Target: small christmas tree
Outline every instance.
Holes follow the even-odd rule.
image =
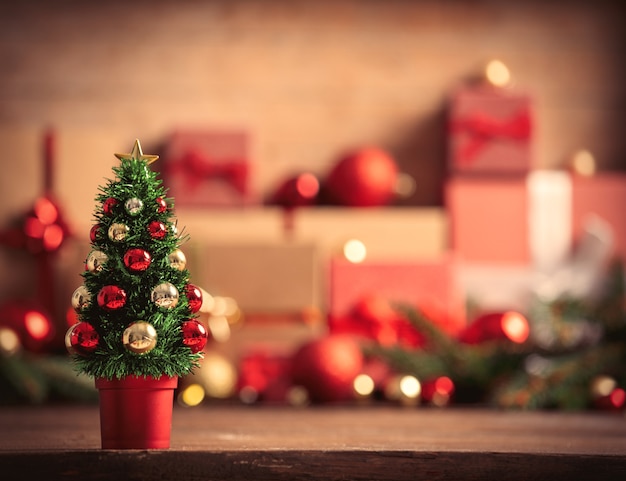
[[[143,154],[140,144],[137,140],[130,154],[115,154],[121,163],[112,169],[117,177],[101,187],[96,199],[95,222],[90,232],[91,250],[86,260],[83,285],[77,288],[72,297],[72,305],[78,314],[79,322],[69,329],[66,336],[66,346],[73,356],[78,370],[96,378],[96,383],[127,379],[144,379],[176,378],[189,373],[199,362],[207,337],[206,328],[194,318],[202,303],[201,290],[190,283],[185,256],[179,247],[187,237],[178,232],[172,210],[172,200],[166,198],[166,189],[149,166],[159,156]]]
[[[178,246],[187,238],[178,234],[172,211],[172,202],[165,197],[166,191],[155,173],[147,167],[159,157],[144,154],[138,140],[130,154],[115,154],[122,164],[112,169],[118,178],[109,181],[96,198],[99,204],[95,212],[95,223],[90,232],[92,250],[87,257],[84,284],[73,293],[72,304],[78,313],[80,321],[68,331],[67,347],[75,356],[78,369],[97,378],[118,379],[128,376],[181,376],[189,373],[198,362],[206,339],[206,329],[191,316],[199,310],[202,300],[201,291],[190,283],[185,256]]]

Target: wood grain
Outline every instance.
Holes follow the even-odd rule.
[[[19,474],[50,479],[326,479],[330,480],[349,479],[504,479],[618,479],[626,473],[626,417],[609,413],[505,412],[476,409],[409,409],[384,407],[312,408],[205,407],[192,409],[177,408],[174,413],[171,449],[166,451],[100,451],[97,407],[65,407],[32,409],[5,409],[0,411],[0,470],[11,477]]]

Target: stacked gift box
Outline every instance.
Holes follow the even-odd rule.
[[[533,146],[534,133],[533,97],[512,88],[484,84],[476,85],[468,84],[460,87],[451,95],[449,107],[448,177],[445,187],[445,206],[450,219],[450,246],[461,260],[463,282],[477,302],[492,307],[522,307],[530,295],[542,293],[545,286],[559,282],[560,286],[551,288],[550,295],[557,295],[567,290],[568,280],[555,280],[575,264],[582,266],[577,273],[583,275],[582,270],[592,271],[612,257],[626,254],[626,222],[620,212],[626,196],[626,176],[610,172],[587,177],[568,170],[538,170]]]
[[[165,146],[163,175],[166,180],[170,195],[175,198],[177,207],[185,208],[240,207],[253,204],[256,200],[251,185],[251,142],[247,131],[223,129],[187,130],[174,131],[168,138]]]
[[[468,298],[486,308],[523,308],[530,293],[572,263],[581,242],[603,256],[626,255],[626,225],[619,211],[626,198],[626,176],[608,172],[586,177],[567,170],[539,170],[534,147],[535,132],[534,97],[525,92],[484,82],[462,84],[451,93],[448,108],[448,175],[445,181],[445,209],[435,222],[426,219],[426,208],[401,212],[402,220],[391,221],[396,212],[383,214],[388,223],[359,230],[361,216],[371,224],[380,220],[372,209],[305,209],[297,215],[294,238],[281,238],[281,209],[266,207],[262,222],[246,238],[230,239],[216,230],[208,237],[202,274],[208,289],[233,295],[251,318],[298,318],[303,310],[318,306],[337,327],[359,301],[373,294],[417,305],[434,312],[445,328],[454,333],[467,321],[462,307]],[[201,213],[205,223],[217,215],[211,208],[259,205],[259,198],[253,194],[250,136],[244,131],[176,131],[169,137],[164,153],[163,176],[177,207]],[[334,250],[351,235],[364,241],[371,254],[363,263],[348,263]],[[408,213],[415,216],[412,227],[406,223]],[[289,266],[305,265],[290,273]],[[268,221],[276,228],[268,235]],[[430,246],[425,253],[419,249],[425,245]],[[375,251],[384,242],[386,249]],[[594,248],[589,238],[598,240]]]

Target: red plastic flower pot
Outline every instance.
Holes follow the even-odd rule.
[[[100,418],[102,449],[168,449],[170,445],[171,424],[172,416],[174,391],[178,384],[178,378],[165,376],[158,378],[133,376],[117,380],[96,379],[95,384],[100,396]]]

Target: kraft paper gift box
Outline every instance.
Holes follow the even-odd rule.
[[[365,297],[374,295],[393,303],[400,302],[419,308],[444,330],[452,334],[458,332],[465,324],[465,298],[463,290],[457,280],[455,257],[446,255],[440,258],[425,260],[395,260],[365,261],[361,263],[352,263],[342,258],[331,258],[329,270],[329,316],[335,319],[347,318],[356,304]]]
[[[319,305],[318,270],[316,246],[308,243],[275,243],[252,242],[237,244],[212,244],[206,245],[202,254],[202,284],[213,295],[233,297],[246,316],[279,316],[284,318],[288,315],[300,313]]]
[[[253,204],[257,201],[251,189],[251,175],[250,138],[246,131],[224,130],[186,131],[182,130],[173,133],[167,140],[164,153],[162,174],[165,186],[169,189],[169,195],[175,198],[176,207],[235,207]]]
[[[532,169],[532,139],[533,135],[532,100],[530,96],[513,90],[489,86],[468,86],[459,87],[451,96],[448,108],[448,170],[454,174],[465,173],[498,174],[522,174]]]

